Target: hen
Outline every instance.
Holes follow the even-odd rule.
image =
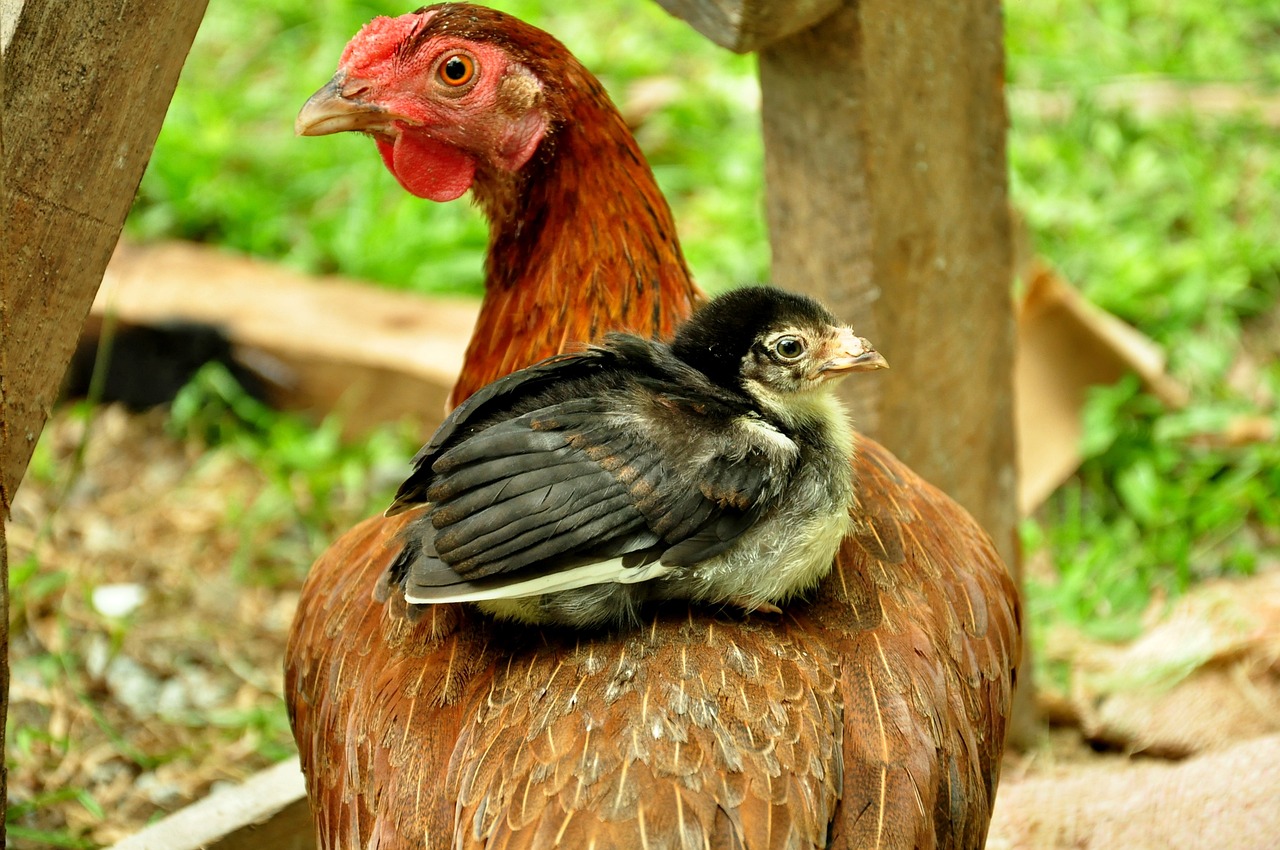
[[[989,539],[965,512],[871,440],[857,439],[850,524],[832,572],[805,604],[792,604],[781,618],[733,617],[670,603],[635,631],[592,637],[500,624],[459,605],[406,606],[399,594],[379,594],[380,580],[402,551],[402,533],[421,511],[368,520],[342,537],[314,565],[303,590],[287,651],[285,688],[322,848],[497,847],[981,847],[989,821],[1020,647],[1016,590]],[[502,13],[459,3],[373,23],[351,42],[333,82],[310,100],[299,117],[300,133],[363,130],[373,135],[394,173],[412,192],[455,196],[469,184],[491,224],[483,313],[454,396],[459,401],[496,376],[612,329],[667,336],[701,298],[687,275],[669,212],[630,134],[596,80],[552,37]],[[453,147],[440,161],[473,163],[469,181],[444,168],[447,189],[430,189],[427,171],[400,174],[414,150]],[[435,87],[456,53],[471,58],[476,82],[458,99]],[[530,120],[495,94],[512,74],[541,115]],[[500,143],[513,121],[534,129],[523,165]]]

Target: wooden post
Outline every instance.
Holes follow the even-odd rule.
[[[847,385],[858,425],[968,509],[994,538],[1007,563],[1017,565],[1013,382],[1012,238],[1007,193],[1001,12],[996,0],[917,4],[863,0],[848,3],[821,25],[766,47],[760,53],[769,216],[776,282],[818,295],[884,351],[893,369],[878,380]]]
[[[0,761],[0,801],[7,806],[7,724],[10,679],[9,648],[10,597],[7,553],[6,522],[10,514],[8,491],[0,484],[0,754],[6,754]],[[5,466],[4,459],[8,453],[7,408],[6,377],[9,373],[4,341],[9,323],[9,292],[6,272],[0,270],[0,469]],[[8,47],[12,33],[10,15],[16,19],[17,8],[11,6],[11,0],[0,0],[0,104],[4,103],[5,81]],[[8,240],[8,209],[6,204],[0,211],[0,244],[7,252]],[[8,163],[5,156],[4,111],[0,108],[0,163]],[[7,167],[0,167],[0,198],[6,197]],[[0,819],[0,846],[7,846],[7,819]]]
[[[7,517],[13,494],[21,480],[143,172],[206,4],[205,0],[131,0],[108,4],[78,0],[0,0],[0,33],[3,50],[3,183],[0,187],[3,244],[0,273],[0,510]],[[1,587],[7,623],[7,583]],[[3,645],[7,671],[7,633]]]
[[[1014,318],[1011,294],[1013,247],[1007,194],[1002,16],[998,0],[903,4],[886,0],[658,0],[720,45],[739,51],[759,50],[773,280],[781,286],[815,294],[875,343],[892,364],[890,373],[844,384],[858,426],[967,508],[991,534],[1008,564],[1017,567],[1013,382]]]
[[[18,1],[15,30],[4,54],[5,73],[4,112],[6,130],[4,204],[6,224],[3,266],[6,319],[0,341],[6,359],[5,452],[0,464],[0,489],[6,504],[19,483],[132,200],[206,4],[203,0],[133,0],[117,4],[55,0]],[[6,14],[11,13],[15,0],[6,0]]]

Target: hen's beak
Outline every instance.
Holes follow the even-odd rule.
[[[827,344],[827,351],[823,353],[824,359],[818,370],[819,377],[826,378],[839,377],[852,372],[863,372],[890,368],[886,359],[872,347],[871,343],[864,338],[858,337],[848,328],[844,328]]]
[[[295,133],[301,136],[317,136],[349,131],[363,132],[384,130],[396,116],[390,115],[382,106],[364,101],[359,97],[367,88],[356,81],[349,81],[345,73],[339,72],[332,80],[312,95],[303,106],[295,122]]]

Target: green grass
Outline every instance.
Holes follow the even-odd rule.
[[[1029,586],[1032,621],[1044,624],[1061,620],[1100,636],[1130,636],[1154,594],[1176,594],[1204,577],[1246,573],[1278,558],[1280,519],[1274,496],[1280,486],[1280,452],[1273,442],[1231,446],[1222,436],[1237,416],[1259,416],[1280,424],[1274,401],[1280,389],[1280,347],[1268,342],[1267,318],[1275,315],[1280,294],[1280,217],[1274,199],[1280,191],[1280,155],[1275,131],[1250,113],[1212,118],[1183,111],[1145,119],[1130,107],[1101,104],[1097,85],[1158,78],[1179,83],[1229,82],[1280,95],[1280,5],[1258,2],[1223,7],[1207,4],[1044,2],[1007,6],[1010,78],[1013,84],[1072,93],[1075,109],[1058,120],[1013,112],[1010,148],[1012,194],[1032,230],[1036,248],[1096,303],[1143,330],[1166,349],[1170,372],[1192,391],[1185,410],[1167,410],[1133,380],[1095,391],[1085,412],[1084,466],[1023,529],[1030,551],[1047,550],[1054,566],[1054,576]],[[1239,368],[1245,350],[1253,357],[1253,374]]]
[[[1216,4],[1202,0],[1172,3],[1161,0],[1028,0],[1004,4],[1010,81],[1016,85],[1081,89],[1113,80],[1137,76],[1155,76],[1188,81],[1246,82],[1274,86],[1280,82],[1280,55],[1275,51],[1280,18],[1280,7],[1271,0],[1243,0],[1229,4]]]

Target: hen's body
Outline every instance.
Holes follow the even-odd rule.
[[[728,620],[680,605],[660,612],[638,632],[585,638],[500,625],[458,606],[432,606],[413,623],[396,600],[385,606],[372,600],[373,588],[398,551],[397,534],[415,514],[368,520],[343,537],[312,569],[292,638],[288,688],[323,848],[482,847],[981,847],[987,829],[1010,697],[1010,666],[1018,651],[1013,589],[986,535],[950,501],[873,442],[862,439],[855,463],[859,497],[852,513],[859,532],[848,537],[812,605],[792,604],[781,619]]]
[[[811,604],[792,604],[780,618],[730,617],[672,602],[636,631],[588,636],[498,624],[456,604],[408,610],[396,593],[384,605],[378,583],[400,552],[400,533],[420,512],[368,520],[344,536],[314,566],[305,585],[288,647],[285,688],[323,848],[519,847],[981,847],[994,795],[1019,646],[1016,590],[988,538],[965,512],[869,439],[859,439],[853,463],[852,529]],[[472,25],[499,29],[504,43],[538,42],[579,109],[512,184],[478,173],[475,190],[494,227],[485,303],[455,400],[500,374],[612,329],[666,336],[700,298],[680,256],[669,213],[629,134],[592,77],[547,36],[504,16],[478,9]]]

